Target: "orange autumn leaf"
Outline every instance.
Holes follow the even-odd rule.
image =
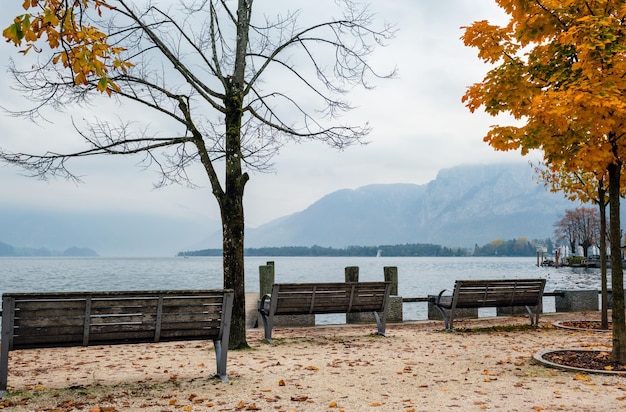
[[[88,9],[93,9],[99,15],[112,8],[105,0],[79,0],[80,7],[74,7],[73,3],[60,0],[34,0],[24,2],[25,13],[15,17],[12,23],[2,31],[3,38],[21,48],[20,53],[26,54],[31,50],[40,50],[38,42],[45,41],[50,49],[57,52],[52,59],[53,64],[58,64],[71,70],[76,84],[87,85],[94,79],[97,90],[109,95],[120,90],[117,84],[111,79],[110,72],[117,71],[125,73],[134,65],[120,57],[126,49],[109,44],[107,35],[94,26],[90,25],[83,15],[88,13]]]
[[[574,380],[583,381],[589,381],[592,379],[587,376],[579,373],[575,375]]]

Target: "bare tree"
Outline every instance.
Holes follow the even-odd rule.
[[[596,245],[601,238],[600,231],[600,218],[597,210],[593,208],[582,207],[572,210],[566,210],[565,216],[555,224],[555,236],[559,242],[567,242],[574,253],[577,246],[581,246],[584,258],[588,256],[588,251],[589,247]]]
[[[289,140],[318,140],[338,149],[362,142],[370,130],[368,125],[340,125],[337,116],[353,108],[344,96],[355,86],[369,87],[372,79],[393,77],[395,70],[380,74],[373,69],[368,60],[375,48],[393,37],[394,29],[387,24],[375,29],[373,17],[366,7],[352,0],[337,0],[335,9],[342,17],[299,25],[304,15],[297,11],[282,10],[274,17],[253,11],[253,0],[181,0],[178,6],[162,7],[155,1],[145,4],[124,0],[108,0],[102,16],[87,8],[75,9],[75,24],[89,24],[105,33],[108,44],[122,49],[123,61],[133,63],[118,71],[114,66],[105,76],[89,73],[84,80],[81,73],[57,66],[59,53],[41,57],[39,65],[28,71],[10,67],[19,88],[36,103],[31,110],[17,113],[32,119],[40,118],[43,107],[63,109],[77,103],[88,105],[97,90],[105,90],[121,102],[139,103],[152,116],[168,119],[173,127],[168,131],[150,132],[146,124],[122,118],[116,123],[100,119],[78,129],[86,145],[84,150],[71,153],[47,152],[40,154],[0,151],[0,158],[24,168],[37,177],[59,176],[79,180],[67,167],[71,158],[99,155],[143,155],[143,166],[156,166],[161,177],[156,186],[178,183],[193,185],[188,173],[190,166],[201,163],[220,208],[223,232],[224,287],[236,290],[230,344],[232,349],[247,347],[245,332],[244,241],[244,218],[243,197],[250,170],[267,170],[273,155]],[[72,49],[78,42],[62,38],[60,54],[72,58]],[[53,11],[63,18],[66,8]]]
[[[571,252],[575,254],[576,250],[577,240],[575,226],[573,223],[572,216],[567,216],[573,214],[572,210],[567,210],[565,216],[558,221],[555,225],[554,235],[557,243],[563,243],[567,244],[570,248]]]

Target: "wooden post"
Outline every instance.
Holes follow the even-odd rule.
[[[560,252],[560,248],[558,248],[555,252],[555,258],[554,267],[557,268],[559,267]]]
[[[259,299],[266,294],[271,294],[272,286],[275,282],[275,271],[274,262],[268,262],[268,264],[259,266],[259,279],[260,283],[259,292]]]
[[[347,266],[349,267],[345,267],[345,281],[348,282],[358,282],[359,280],[359,267],[357,266]]]
[[[345,282],[359,282],[359,266],[349,266],[344,268],[345,276]],[[357,323],[361,323],[361,313],[346,313],[346,324]]]
[[[394,266],[393,267],[383,267],[384,273],[384,280],[387,282],[391,282],[392,286],[391,285],[390,296],[398,296],[398,268]]]
[[[538,249],[536,253],[537,261],[537,265],[539,268],[540,264],[540,252]]]
[[[403,321],[403,304],[402,297],[398,296],[398,268],[394,266],[384,267],[384,280],[391,283],[390,295],[387,304],[388,307],[387,312],[387,322],[397,322],[399,323]]]

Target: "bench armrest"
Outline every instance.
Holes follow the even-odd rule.
[[[444,292],[448,291],[447,289],[443,289],[437,296],[435,302],[436,305],[439,305],[441,301],[442,296],[444,293]]]
[[[271,294],[265,294],[261,299],[259,302],[258,309],[259,312],[266,315],[269,315],[270,309],[271,298]]]

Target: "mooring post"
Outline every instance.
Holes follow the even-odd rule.
[[[359,266],[349,266],[344,268],[345,276],[345,282],[359,282]],[[361,323],[361,313],[346,313],[346,324],[357,323]]]
[[[348,282],[358,282],[359,280],[359,267],[357,266],[347,266],[349,267],[345,267],[345,281]]]
[[[267,264],[259,266],[259,279],[260,283],[259,292],[259,298],[267,294],[271,294],[272,286],[275,282],[275,269],[274,262],[267,262]]]
[[[537,262],[537,266],[539,267],[541,262],[540,259],[540,252],[541,251],[537,250],[536,255]],[[542,252],[541,255],[543,254]]]
[[[402,297],[398,296],[398,268],[394,266],[387,266],[383,268],[384,274],[384,280],[391,283],[391,287],[388,305],[387,322],[403,322],[403,304]]]
[[[390,292],[390,296],[398,296],[398,268],[394,266],[386,266],[383,268],[384,272],[384,280],[392,284]]]

